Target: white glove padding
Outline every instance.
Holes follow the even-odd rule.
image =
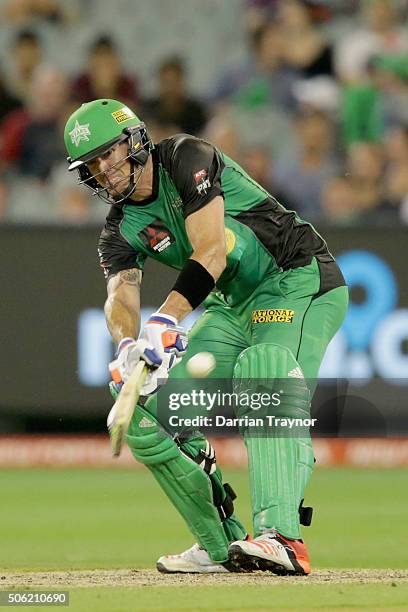
[[[109,368],[113,381],[118,384],[126,382],[138,362],[142,359],[153,368],[157,368],[161,365],[163,360],[145,339],[135,340],[131,338],[123,338],[119,344],[117,358],[109,364]]]
[[[144,383],[141,389],[140,396],[150,396],[157,392],[159,388],[165,384],[168,378],[168,371],[182,360],[174,355],[166,354],[162,363],[158,368],[150,369],[147,375]],[[108,430],[112,427],[116,417],[116,400],[108,415],[107,422]],[[116,391],[120,394],[120,389],[123,385],[123,381],[119,384],[115,383]]]
[[[143,331],[142,336],[162,359],[166,353],[173,353],[179,358],[186,352],[188,342],[186,333],[184,329],[177,325],[177,319],[173,316],[156,312],[151,315],[149,319],[145,324]]]
[[[174,359],[166,361],[165,357],[171,354],[174,358],[181,359],[187,348],[187,337],[185,332],[182,328],[177,326],[177,321],[173,316],[154,313],[146,323],[141,337],[137,341],[132,338],[123,338],[119,344],[117,358],[108,365],[113,381],[117,384],[126,382],[137,363],[142,359],[154,370],[164,364],[163,372],[168,370],[176,364]]]
[[[165,354],[161,365],[155,369],[150,369],[143,384],[140,395],[143,396],[150,396],[157,392],[167,381],[170,369],[176,365],[181,361],[181,358],[177,358],[174,354]]]

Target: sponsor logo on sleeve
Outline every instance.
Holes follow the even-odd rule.
[[[233,231],[228,228],[225,228],[226,248],[226,253],[227,255],[232,252],[235,246],[236,242],[236,237]]]
[[[295,314],[294,310],[286,309],[259,309],[252,312],[252,324],[263,323],[292,323]]]
[[[197,190],[200,195],[206,194],[208,189],[211,187],[211,183],[208,177],[208,173],[206,169],[202,169],[193,174],[193,176]]]
[[[135,114],[129,108],[125,106],[118,110],[111,113],[112,116],[118,124],[119,124],[133,118],[135,118]]]
[[[139,232],[139,237],[147,248],[157,253],[160,253],[167,249],[171,244],[175,242],[175,238],[168,228],[160,221],[155,221],[147,226]]]

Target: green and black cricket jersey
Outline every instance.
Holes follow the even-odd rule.
[[[308,265],[314,256],[329,270],[323,290],[327,290],[345,283],[323,239],[310,224],[300,219],[295,212],[287,210],[245,172],[240,166],[209,143],[188,135],[180,134],[159,142],[152,151],[153,171],[153,189],[151,197],[139,202],[128,200],[121,204],[112,205],[100,237],[98,250],[101,264],[107,279],[124,269],[142,268],[148,256],[179,271],[193,252],[185,227],[185,219],[218,196],[224,197],[227,265],[216,285],[230,305],[240,302],[252,293],[265,277],[277,271]]]

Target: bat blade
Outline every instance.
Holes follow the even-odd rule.
[[[133,415],[134,410],[140,395],[148,370],[144,361],[140,361],[135,368],[129,378],[123,386],[115,403],[111,411],[114,415],[111,425],[109,427],[110,440],[113,457],[117,457],[120,455],[123,442],[126,433]]]

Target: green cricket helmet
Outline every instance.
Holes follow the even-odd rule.
[[[66,124],[64,134],[65,143],[68,153],[69,171],[77,170],[79,174],[79,183],[85,185],[103,200],[111,204],[121,202],[132,195],[136,187],[153,146],[144,123],[124,103],[109,99],[99,99],[81,105],[69,118]],[[97,179],[103,172],[93,175],[86,164],[92,160],[105,154],[116,145],[125,142],[128,146],[127,155],[121,159],[118,163],[122,164],[125,160],[129,160],[131,167],[129,184],[123,192],[119,192],[115,195],[110,194],[107,187],[103,187]]]

